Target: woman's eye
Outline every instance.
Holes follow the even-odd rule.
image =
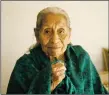
[[[45,33],[49,33],[49,31],[47,30],[45,30]]]
[[[62,28],[60,28],[58,31],[58,33],[62,34],[66,31]]]
[[[49,29],[45,29],[44,32],[45,33],[47,34],[51,32],[51,30]]]

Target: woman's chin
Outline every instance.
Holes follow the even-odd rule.
[[[53,57],[57,57],[61,55],[62,54],[62,50],[61,52],[59,51],[50,51],[52,52],[48,52],[48,55]]]

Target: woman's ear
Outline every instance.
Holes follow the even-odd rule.
[[[37,28],[34,28],[34,32],[36,39],[37,43],[39,43],[39,31],[38,33]]]
[[[72,28],[69,28],[70,33],[72,30]]]
[[[69,28],[69,40],[68,44],[72,43],[71,42],[71,34],[72,30],[73,29]]]
[[[37,32],[35,27],[34,29],[34,33],[36,38],[36,32]]]
[[[72,29],[70,28],[69,28],[69,39],[71,36]]]

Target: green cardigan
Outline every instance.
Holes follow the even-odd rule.
[[[74,46],[70,44],[67,47],[65,54],[65,65],[67,69],[65,75],[65,77],[59,85],[51,92],[50,88],[51,86],[51,65],[50,60],[41,49],[41,45],[39,45],[30,50],[30,52],[29,54],[25,54],[17,60],[16,64],[11,75],[7,90],[7,94],[99,94],[108,93],[102,84],[99,76],[96,69],[91,60],[88,54],[82,47],[78,45]]]

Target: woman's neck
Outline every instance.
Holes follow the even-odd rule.
[[[58,60],[60,60],[64,61],[65,59],[65,58],[64,54],[61,55],[57,57],[51,56],[50,55],[50,60],[51,62],[56,59],[55,58]]]

